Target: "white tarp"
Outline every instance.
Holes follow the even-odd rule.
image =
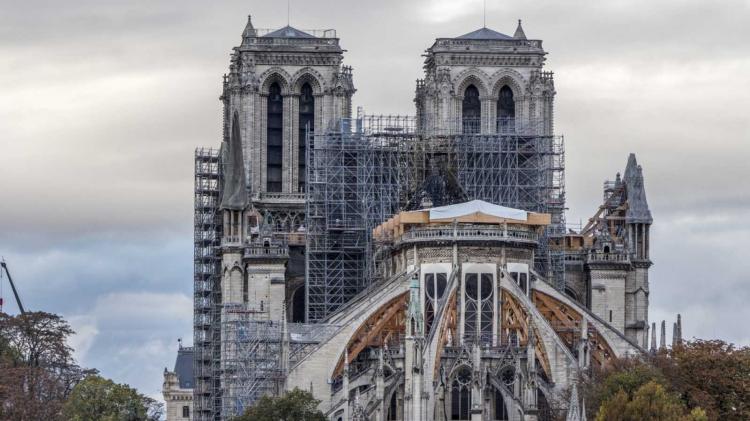
[[[474,200],[468,202],[457,204],[433,208],[429,209],[429,216],[430,220],[452,219],[479,213],[481,213],[501,218],[520,220],[527,221],[527,212],[522,210],[500,206],[480,200]]]

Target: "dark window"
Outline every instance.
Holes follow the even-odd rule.
[[[266,190],[269,192],[282,192],[282,171],[283,149],[283,99],[281,95],[281,89],[278,83],[274,83],[270,86],[267,104],[267,183]]]
[[[520,273],[519,276],[519,285],[522,290],[526,293],[528,294],[528,286],[527,288],[528,277],[526,273]]]
[[[182,417],[185,418],[189,418],[190,414],[190,410],[189,406],[183,406],[182,409]]]
[[[298,176],[299,182],[298,186],[299,192],[305,192],[306,170],[306,140],[308,129],[312,134],[314,127],[314,110],[315,106],[313,92],[310,84],[306,83],[302,86],[299,101],[299,151]]]
[[[492,275],[484,272],[481,276],[481,300],[485,300],[492,297]]]
[[[398,417],[397,416],[397,400],[395,391],[392,395],[389,406],[387,420],[390,421],[396,421]]]
[[[609,312],[609,322],[611,323],[613,320],[613,312],[611,309]]]
[[[430,273],[426,274],[425,275],[424,281],[425,283],[425,289],[427,296],[430,300],[435,298],[434,291],[435,287],[434,282],[434,274]]]
[[[296,289],[293,295],[292,304],[292,322],[297,323],[304,322],[305,314],[305,286],[303,285]]]
[[[468,370],[461,370],[452,383],[451,392],[451,420],[470,420],[471,391],[471,376]]]
[[[467,274],[465,283],[466,287],[466,293],[467,297],[473,300],[477,299],[478,295],[477,274]]]
[[[504,399],[501,394],[496,388],[494,392],[495,408],[495,420],[499,420],[504,421],[508,420],[508,414]]]
[[[500,133],[510,131],[514,128],[515,110],[515,103],[512,90],[505,84],[500,90],[497,105],[498,130]]]
[[[467,87],[465,91],[462,106],[462,115],[463,133],[471,134],[480,133],[481,104],[478,89],[472,84]]]
[[[494,312],[493,309],[493,288],[492,275],[488,273],[483,273],[481,276],[481,288],[480,295],[482,300],[481,304],[480,323],[481,339],[483,343],[491,343],[492,339],[492,324]]]
[[[245,275],[244,273],[244,278],[242,282],[243,300],[244,303],[248,303],[249,297],[248,298],[249,292],[249,280],[246,273]]]
[[[447,274],[443,273],[439,273],[435,276],[437,276],[437,293],[436,298],[440,299],[443,295],[446,287],[447,278]]]

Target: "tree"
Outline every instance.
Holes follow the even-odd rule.
[[[637,389],[631,398],[625,390],[621,389],[601,405],[596,417],[596,421],[638,421],[642,420],[663,421],[706,421],[707,418],[704,411],[698,408],[688,412],[685,406],[676,395],[669,393],[660,383],[650,381]]]
[[[582,392],[589,407],[594,409],[599,408],[602,403],[614,397],[618,392],[623,391],[628,398],[634,394],[640,387],[651,381],[661,384],[666,385],[667,381],[659,369],[653,366],[648,360],[638,358],[617,359],[600,371],[596,372],[592,377],[584,380],[582,385]]]
[[[0,419],[53,421],[59,419],[62,405],[75,384],[86,374],[76,363],[72,356],[72,350],[67,344],[67,339],[73,332],[67,322],[57,315],[41,312],[31,312],[16,316],[0,313],[0,391]]]
[[[99,420],[104,421],[132,421],[159,420],[162,411],[155,413],[154,411],[159,409],[154,400],[138,393],[135,389],[131,388],[127,385],[119,384],[96,375],[89,375],[74,388],[63,408],[63,415],[66,420],[75,421]]]
[[[258,400],[255,405],[250,408],[241,416],[235,418],[234,421],[327,421],[326,417],[317,407],[320,401],[315,399],[311,393],[306,391],[296,388],[280,397],[269,397],[265,396]]]
[[[667,353],[656,358],[655,365],[662,371],[674,390],[678,393],[689,407],[699,406],[706,410],[709,420],[750,420],[750,347],[736,348],[731,344],[718,340],[697,340],[676,346]]]

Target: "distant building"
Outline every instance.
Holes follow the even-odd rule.
[[[564,140],[554,134],[554,82],[541,41],[527,38],[520,21],[512,37],[484,27],[454,38],[438,38],[424,53],[424,77],[415,84],[415,117],[351,115],[352,69],[343,65],[343,54],[335,30],[257,29],[248,18],[240,45],[233,49],[222,92],[224,126],[221,150],[198,148],[195,157],[194,391],[197,420],[223,420],[243,412],[263,395],[279,395],[296,387],[311,391],[330,421],[552,420],[567,412],[570,420],[586,419],[576,392],[567,403],[560,397],[589,371],[619,357],[647,352],[649,334],[648,312],[651,214],[647,203],[642,170],[632,153],[622,174],[604,183],[603,201],[585,227],[565,226]]]
[[[193,348],[180,346],[177,355],[173,371],[169,371],[166,367],[164,371],[163,396],[166,403],[166,421],[184,421],[193,420],[193,390],[194,386],[193,365]]]

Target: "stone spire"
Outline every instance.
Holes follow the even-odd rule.
[[[655,322],[652,323],[651,341],[650,350],[652,353],[656,353],[657,347],[657,343],[656,334],[657,330]]]
[[[245,44],[248,38],[256,37],[257,33],[257,32],[254,27],[251,20],[251,15],[248,15],[248,20],[246,26],[243,31],[242,36],[243,37],[242,42],[243,46]]]
[[[681,344],[683,339],[682,331],[681,316],[679,313],[677,316],[677,330],[678,340],[678,344]]]
[[[661,325],[661,332],[659,349],[662,350],[666,349],[666,334],[665,329],[666,331],[666,325],[664,320],[662,320]]]
[[[513,37],[514,39],[525,40],[527,39],[522,27],[521,20],[519,18],[517,27]]]
[[[243,211],[249,203],[241,138],[241,133],[238,114],[235,112],[233,117],[230,138],[228,143],[223,143],[221,149],[224,166],[224,172],[225,182],[221,202],[221,209],[234,210]]]
[[[651,224],[653,220],[646,198],[642,168],[637,162],[635,154],[630,153],[623,180],[626,184],[628,205],[628,209],[626,213],[626,222],[631,223],[640,223]]]
[[[573,387],[571,393],[567,415],[566,417],[566,421],[581,421],[581,414],[579,404],[578,392],[577,387],[577,382],[573,382]]]
[[[672,343],[672,348],[673,348],[677,345],[678,341],[678,337],[677,322],[673,323]]]

